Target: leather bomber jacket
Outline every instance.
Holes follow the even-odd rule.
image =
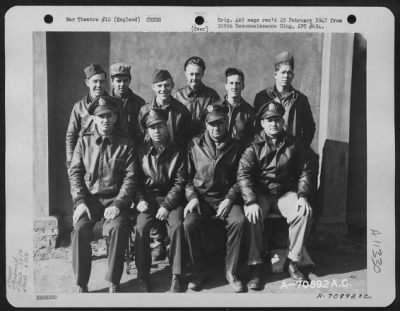
[[[194,198],[207,200],[210,199],[216,201],[225,199],[229,199],[233,203],[241,203],[239,186],[236,181],[236,173],[241,153],[241,149],[237,141],[229,138],[223,143],[220,151],[215,154],[215,150],[211,145],[207,130],[202,135],[193,138],[188,148],[188,179],[186,189],[186,199],[189,201]]]
[[[161,198],[160,206],[164,207],[168,210],[172,210],[178,207],[184,197],[184,192],[186,181],[186,165],[185,153],[179,149],[174,143],[168,143],[160,153],[156,150],[151,141],[147,141],[138,147],[138,180],[137,201],[144,200],[150,204]]]
[[[304,145],[300,143],[296,143],[292,136],[284,133],[281,141],[275,150],[269,144],[264,130],[260,134],[256,135],[251,145],[247,147],[242,156],[239,165],[237,177],[243,199],[246,205],[249,205],[256,202],[256,191],[266,191],[270,194],[280,196],[289,191],[293,191],[297,192],[299,197],[304,197],[309,198],[313,190],[313,185],[312,181],[316,172],[311,163]]]
[[[71,191],[74,207],[83,202],[87,204],[87,200],[89,196],[94,195],[105,198],[114,198],[113,204],[120,209],[128,209],[133,199],[137,183],[137,160],[134,154],[134,146],[132,140],[125,136],[116,133],[109,137],[103,137],[99,135],[96,129],[95,130],[86,132],[79,138],[76,146],[68,173],[71,187]]]

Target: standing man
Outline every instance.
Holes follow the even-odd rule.
[[[71,234],[72,250],[72,264],[79,292],[86,292],[91,270],[91,249],[92,231],[96,222],[104,218],[103,233],[109,236],[109,242],[108,271],[105,279],[110,282],[109,292],[119,292],[119,284],[123,270],[124,256],[128,240],[127,213],[134,195],[136,180],[133,142],[130,139],[118,133],[115,128],[118,110],[118,104],[112,97],[100,96],[94,100],[88,110],[89,114],[93,116],[94,124],[92,130],[85,132],[78,140],[72,159],[69,171],[69,176],[74,207],[73,220],[74,227]]]
[[[66,134],[66,166],[69,168],[76,143],[81,132],[90,127],[92,123],[92,117],[88,111],[89,108],[96,99],[100,96],[107,95],[105,90],[106,84],[106,79],[107,75],[103,68],[98,64],[91,64],[84,69],[85,78],[85,82],[90,92],[77,102],[74,105],[70,118]]]
[[[302,250],[305,240],[307,226],[312,216],[312,210],[309,199],[313,189],[311,181],[315,172],[312,168],[306,154],[305,147],[284,131],[284,109],[280,103],[270,101],[260,108],[261,125],[263,129],[254,139],[250,146],[246,149],[241,158],[237,176],[245,206],[244,211],[249,223],[250,235],[249,255],[248,262],[251,268],[251,278],[248,287],[254,290],[261,289],[261,269],[263,249],[263,230],[265,217],[272,211],[278,212],[286,219],[289,226],[289,251],[286,262],[287,272],[296,281],[306,281],[305,277],[296,265],[302,258]]]
[[[251,106],[242,98],[241,93],[245,86],[245,79],[244,74],[240,69],[232,68],[228,68],[225,72],[225,88],[227,93],[222,104],[229,109],[228,117],[229,115],[228,130],[231,136],[231,137],[239,141],[242,146],[247,144],[254,134],[253,124],[255,115],[254,108]]]
[[[123,63],[118,63],[111,65],[110,72],[112,88],[111,95],[121,101],[122,106],[120,112],[121,127],[126,129],[128,136],[132,138],[136,144],[139,144],[143,138],[142,133],[138,124],[138,117],[140,109],[145,103],[144,99],[133,92],[129,87],[132,79],[131,72],[131,66]]]
[[[284,120],[286,132],[293,135],[296,139],[302,142],[306,147],[310,146],[314,136],[316,128],[309,102],[306,96],[299,91],[293,88],[292,84],[291,84],[294,77],[294,59],[291,53],[285,51],[275,56],[274,67],[274,71],[273,75],[275,80],[275,86],[266,89],[259,92],[256,96],[254,102],[254,107],[257,112],[259,112],[261,106],[271,100],[282,104],[285,109]]]
[[[174,85],[173,78],[167,70],[155,70],[152,79],[152,88],[155,94],[154,98],[140,109],[139,116],[139,124],[143,133],[145,133],[146,127],[144,121],[151,109],[158,108],[166,110],[168,114],[167,126],[170,138],[173,141],[181,148],[185,148],[190,138],[191,122],[191,117],[190,113],[184,105],[177,100],[171,95]]]
[[[175,95],[176,99],[185,105],[190,112],[192,117],[192,131],[191,136],[193,137],[202,133],[205,128],[204,120],[207,113],[207,106],[219,100],[220,98],[216,91],[202,83],[202,79],[204,75],[206,67],[205,62],[199,57],[193,56],[186,60],[184,66],[184,70],[187,81],[187,86],[178,89]]]
[[[173,78],[167,70],[155,70],[152,79],[152,88],[155,94],[154,98],[140,109],[139,116],[139,123],[146,142],[150,139],[146,129],[145,120],[152,109],[157,108],[165,110],[168,114],[167,127],[170,140],[183,150],[185,150],[191,134],[191,117],[190,113],[184,105],[178,101],[171,95],[174,85]],[[156,246],[154,247],[152,252],[154,260],[161,260],[165,258],[166,250],[164,239],[166,234],[164,225],[156,222],[151,234],[155,241]]]
[[[239,187],[236,181],[236,174],[240,153],[240,146],[228,135],[228,108],[215,104],[208,107],[208,113],[206,117],[206,131],[200,136],[193,138],[188,148],[188,180],[186,188],[186,196],[188,203],[184,210],[184,224],[185,238],[188,244],[189,255],[193,270],[193,277],[187,288],[194,290],[200,290],[206,280],[205,255],[204,246],[202,242],[202,234],[206,231],[211,219],[216,218],[220,220],[220,224],[225,226],[227,236],[225,264],[225,276],[235,293],[244,291],[243,284],[237,277],[240,250],[242,246],[245,222],[245,217],[243,213]],[[207,243],[212,242],[210,239]]]
[[[138,272],[139,285],[142,291],[151,292],[150,275],[151,260],[150,247],[150,228],[156,222],[165,222],[170,240],[169,257],[172,271],[171,292],[182,292],[182,282],[181,278],[182,272],[183,210],[183,203],[186,178],[185,153],[179,149],[169,137],[167,126],[168,114],[166,110],[154,108],[148,113],[144,121],[148,135],[150,139],[139,146],[138,155],[139,168],[138,175],[137,209],[139,213],[137,220],[135,239],[136,255],[136,265]]]

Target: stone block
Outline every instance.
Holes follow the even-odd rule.
[[[36,217],[34,220],[34,226],[33,249],[34,257],[38,257],[40,253],[53,251],[55,248],[58,235],[58,219],[53,216],[48,216],[46,217]]]

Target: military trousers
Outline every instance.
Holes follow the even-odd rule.
[[[288,258],[297,262],[302,259],[302,249],[304,244],[309,223],[311,222],[311,217],[300,215],[297,208],[297,193],[293,192],[288,192],[279,197],[257,192],[257,199],[258,203],[262,209],[262,213],[263,217],[255,224],[248,222],[248,236],[249,240],[248,263],[249,265],[260,264],[262,263],[262,256],[265,250],[264,249],[265,244],[263,240],[263,233],[265,220],[269,213],[273,211],[282,215],[286,220],[289,226],[289,247]]]
[[[218,223],[225,226],[226,238],[226,246],[225,267],[226,271],[236,273],[238,269],[240,251],[242,247],[246,221],[241,205],[233,205],[230,212],[225,219],[215,218],[215,209],[212,208],[207,204],[200,201],[202,214],[194,213],[188,213],[183,223],[184,227],[185,238],[188,248],[188,254],[195,274],[204,271],[206,258],[206,248],[204,243],[209,243],[213,241],[213,237],[208,236],[206,232],[213,219],[219,220]]]
[[[148,278],[150,273],[151,263],[152,262],[150,244],[150,230],[156,223],[161,221],[155,218],[156,213],[156,209],[150,208],[148,211],[139,213],[137,217],[137,221],[135,231],[135,261],[138,272],[138,278]],[[165,223],[167,228],[168,234],[170,240],[169,255],[168,253],[171,266],[172,274],[182,274],[182,259],[183,251],[182,253],[183,233],[183,207],[180,206],[175,209],[171,210]]]
[[[91,271],[92,250],[90,243],[93,237],[93,228],[97,219],[90,220],[86,214],[84,214],[75,225],[71,234],[72,254],[72,263],[77,285],[82,286],[86,286],[88,283]],[[108,260],[108,270],[106,274],[106,280],[115,284],[119,284],[122,275],[126,248],[128,241],[128,235],[127,218],[126,213],[122,212],[112,220],[104,220],[103,227],[103,233],[107,234],[109,239]]]

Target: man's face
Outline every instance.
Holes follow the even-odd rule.
[[[149,136],[153,142],[164,143],[166,140],[168,136],[168,132],[166,123],[164,122],[153,125],[147,128],[147,131]]]
[[[167,79],[167,80],[152,84],[152,88],[156,95],[159,99],[164,100],[168,99],[171,95],[172,90],[174,86],[174,85],[171,79]]]
[[[228,97],[231,98],[236,98],[241,96],[241,93],[244,88],[244,84],[241,78],[241,76],[237,75],[231,75],[226,78],[225,88],[227,92]]]
[[[86,84],[89,89],[89,94],[90,92],[91,97],[96,98],[104,94],[105,93],[106,79],[105,75],[104,73],[100,73],[92,76],[88,79],[85,80]]]
[[[100,134],[103,135],[110,135],[112,132],[115,124],[117,120],[117,116],[115,113],[111,112],[107,112],[94,116],[94,121]]]
[[[221,141],[226,135],[228,128],[228,122],[226,118],[222,119],[211,122],[206,122],[206,128],[211,138],[215,141]]]
[[[294,73],[290,65],[288,64],[281,64],[279,70],[274,72],[274,76],[276,83],[276,85],[283,87],[285,87],[290,86],[292,81],[294,77]]]
[[[112,86],[114,90],[118,95],[122,95],[127,93],[131,80],[131,78],[127,76],[114,76],[112,79]]]
[[[274,137],[278,136],[283,130],[284,122],[283,118],[282,117],[274,116],[275,117],[265,118],[261,120],[261,125],[267,135],[267,136]]]
[[[195,89],[201,84],[201,80],[202,78],[204,73],[201,67],[197,65],[193,64],[188,64],[185,70],[185,74],[187,81],[188,85],[193,89]]]

